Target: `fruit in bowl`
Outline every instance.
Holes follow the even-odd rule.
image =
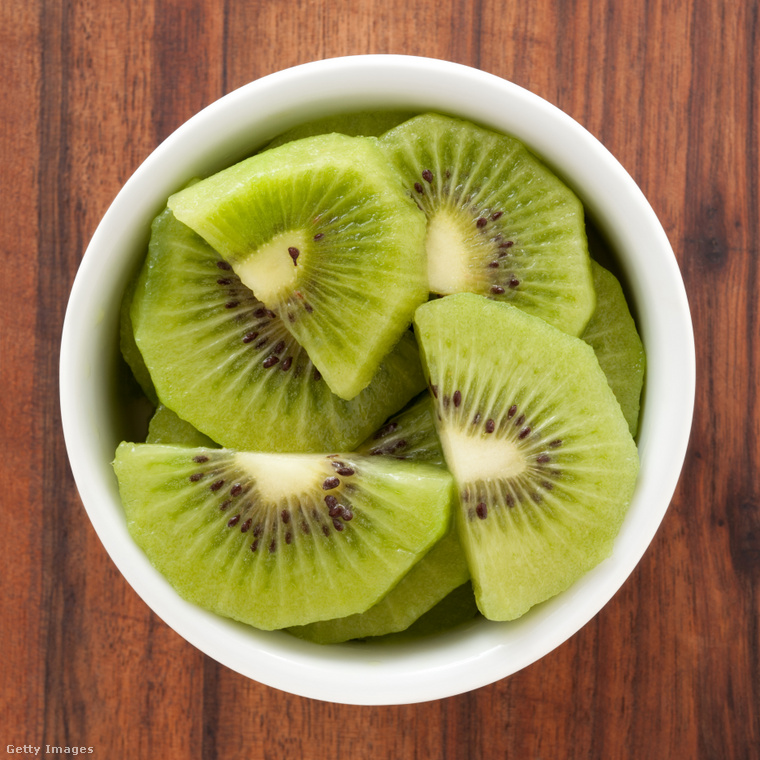
[[[346,61],[320,62],[256,82],[199,114],[159,148],[125,187],[102,224],[127,230],[112,270],[104,274],[99,234],[94,237],[77,281],[104,281],[112,295],[128,293],[121,320],[125,355],[159,407],[145,442],[127,434],[103,399],[116,400],[101,378],[92,384],[97,437],[64,419],[72,464],[87,509],[117,564],[153,608],[198,647],[256,679],[305,695],[350,702],[420,701],[462,691],[507,675],[559,643],[596,612],[631,570],[664,513],[679,467],[659,476],[658,511],[636,499],[653,476],[643,446],[666,431],[647,432],[647,408],[666,399],[665,387],[647,388],[638,452],[632,434],[637,428],[644,355],[625,297],[607,298],[587,250],[585,212],[605,231],[638,315],[651,378],[658,375],[663,335],[647,340],[656,310],[639,284],[630,225],[615,226],[636,188],[603,149],[566,117],[506,82],[451,64],[395,56],[352,59],[366,75],[360,82]],[[464,624],[417,640],[316,646],[405,629],[457,591],[464,603],[432,626],[439,631],[464,617]],[[62,402],[65,413],[84,325],[76,283],[62,350]],[[297,124],[271,95],[300,98],[339,75],[342,95],[310,101]],[[467,100],[473,84],[520,108],[524,124],[479,109]],[[661,231],[647,206],[637,201],[657,246],[655,261],[678,289]],[[419,93],[442,76],[461,88],[453,99]],[[488,672],[465,672],[473,653],[498,650]],[[348,118],[358,90],[382,116]],[[595,192],[588,171],[603,185],[614,180],[626,191],[619,199]],[[120,493],[102,467],[108,444],[115,452]],[[575,173],[576,141],[596,162]],[[128,525],[139,546],[114,547]],[[94,506],[92,484],[107,495],[108,510]],[[258,659],[228,656],[231,643]],[[560,631],[545,626],[550,614],[562,616]],[[625,529],[646,520],[643,537]],[[386,665],[380,679],[371,664],[378,658]],[[147,199],[139,193],[160,175]]]

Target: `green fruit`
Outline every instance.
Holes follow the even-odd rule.
[[[448,467],[456,480],[460,503],[457,516],[460,537],[468,561],[479,610],[491,620],[511,620],[563,590],[609,555],[633,493],[639,466],[637,451],[626,421],[593,352],[589,345],[514,307],[471,294],[459,294],[420,306],[415,317],[415,328],[436,406],[438,431]]]
[[[443,633],[475,618],[479,613],[471,583],[467,582],[454,590],[405,630],[401,632],[387,635],[381,640],[391,642],[402,640],[407,641]]]
[[[384,596],[445,533],[451,521],[452,476],[438,468],[348,455],[282,455],[217,449],[122,443],[117,450],[114,466],[130,532],[156,569],[163,574],[182,597],[214,612],[268,630],[350,615],[366,610]]]
[[[131,306],[138,278],[134,277],[128,284],[123,297],[120,309],[120,349],[123,357],[140,387],[148,400],[155,406],[159,403],[157,395],[149,372],[135,340],[131,315]]]
[[[405,111],[363,111],[328,116],[299,125],[283,133],[270,142],[264,149],[267,150],[295,140],[318,135],[333,133],[339,133],[350,136],[373,136],[377,137],[415,115],[414,113]]]
[[[333,395],[304,351],[277,316],[252,295],[227,264],[207,243],[166,210],[154,221],[148,256],[139,279],[131,310],[137,345],[148,366],[160,400],[183,419],[223,446],[244,450],[290,451],[328,451],[351,450],[425,387],[414,338],[408,331],[385,359],[369,386],[350,402]]]
[[[304,626],[290,628],[289,632],[298,637],[321,644],[329,644],[384,635],[405,630],[454,590],[469,580],[469,573],[465,558],[454,526],[420,561],[419,560],[392,590],[377,603],[364,612],[341,618],[317,622]]]
[[[445,468],[444,457],[435,427],[433,402],[427,391],[408,404],[406,408],[386,422],[355,450],[359,453],[374,456],[385,456],[397,459],[424,462]]]
[[[592,262],[597,300],[597,307],[581,338],[591,345],[627,420],[631,434],[635,436],[637,432],[641,397],[646,363],[643,346],[627,304],[621,285],[615,276],[596,262]]]
[[[170,409],[160,403],[150,420],[146,442],[150,444],[162,444],[191,447],[218,447],[208,436],[199,431],[189,423],[183,420]]]
[[[381,363],[406,332],[415,308],[427,298],[425,271],[425,218],[402,190],[400,182],[372,138],[332,134],[301,139],[260,153],[171,196],[168,203],[178,219],[200,234],[230,264],[241,279],[304,348],[332,391],[343,399],[352,399],[370,383]]]
[[[440,295],[467,291],[501,301],[507,301],[573,335],[580,335],[594,310],[595,300],[586,237],[583,206],[574,193],[516,139],[487,130],[469,122],[436,114],[422,114],[383,134],[379,143],[401,175],[407,192],[425,212],[428,222],[426,242],[429,290]]]

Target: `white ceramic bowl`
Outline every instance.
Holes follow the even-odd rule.
[[[299,695],[329,701],[358,704],[402,704],[442,698],[477,688],[511,675],[558,647],[593,617],[623,584],[647,549],[665,513],[678,480],[689,437],[695,388],[694,341],[687,299],[674,255],[661,225],[640,190],[614,157],[577,122],[539,97],[500,78],[453,63],[405,56],[363,56],[319,61],[269,75],[232,92],[198,113],[161,144],[130,178],[107,211],[84,256],[71,293],[62,336],[60,382],[63,428],[74,477],[89,518],[113,561],[142,599],[174,630],[213,659],[257,681]],[[276,632],[262,632],[216,616],[180,599],[129,537],[111,464],[116,446],[125,434],[113,384],[118,360],[118,310],[126,281],[146,247],[150,223],[170,194],[194,176],[205,175],[229,165],[290,126],[332,113],[385,107],[450,112],[517,136],[555,168],[574,188],[615,249],[645,345],[648,363],[639,438],[641,469],[636,492],[612,556],[563,593],[511,623],[475,622],[421,643],[392,646],[356,644],[322,647]]]

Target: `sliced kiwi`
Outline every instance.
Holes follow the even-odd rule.
[[[476,617],[479,613],[471,582],[468,581],[452,591],[442,600],[403,631],[386,635],[380,641],[385,642],[406,641],[443,633]]]
[[[489,619],[510,620],[561,591],[609,555],[633,493],[638,470],[638,452],[619,405],[589,345],[512,306],[472,294],[459,294],[432,301],[419,308],[414,321],[431,390],[436,400],[436,423],[448,466],[456,480],[460,504],[457,515],[460,536],[469,565],[479,609]]]
[[[380,636],[405,630],[454,590],[469,580],[469,572],[462,548],[457,536],[456,527],[452,526],[448,532],[420,561],[415,564],[398,584],[377,603],[364,612],[341,618],[317,622],[304,626],[290,628],[289,632],[298,637],[322,644],[338,643],[350,640]]]
[[[380,455],[398,459],[426,462],[441,467],[446,467],[442,449],[435,427],[433,402],[429,393],[424,392],[407,405],[408,406],[385,423],[357,448],[358,453],[374,456]]]
[[[117,450],[114,465],[130,532],[150,560],[182,597],[215,612],[267,630],[360,613],[380,600],[447,531],[451,521],[452,478],[447,472],[427,465],[345,455],[251,453],[220,449],[122,443]]]
[[[272,311],[303,348],[334,393],[350,400],[370,383],[384,357],[392,350],[409,326],[415,308],[427,298],[425,267],[425,218],[404,192],[399,179],[372,138],[332,134],[303,138],[260,153],[171,196],[168,203],[178,219],[192,228],[216,249],[268,310]]]
[[[469,122],[437,114],[425,114],[404,122],[381,137],[379,142],[403,178],[405,188],[429,219],[426,240],[430,292],[441,294],[470,292],[509,302],[571,334],[580,335],[594,310],[595,300],[582,204],[572,191],[517,139],[485,129]]]
[[[277,315],[262,304],[240,281],[229,265],[206,242],[166,210],[154,221],[148,255],[135,292],[131,311],[137,345],[148,366],[160,400],[196,428],[223,446],[245,450],[302,451],[351,450],[425,387],[415,339],[407,330],[383,362],[367,388],[349,402],[331,393],[304,349],[299,345]]]
[[[208,436],[199,431],[189,423],[182,419],[174,412],[163,404],[159,404],[150,420],[147,434],[146,443],[176,445],[190,447],[218,447]]]
[[[331,115],[298,125],[279,135],[264,148],[271,149],[295,140],[318,135],[332,133],[339,133],[350,136],[373,136],[377,137],[415,115],[414,112],[394,110],[389,111],[362,111]]]
[[[153,382],[140,351],[135,341],[131,313],[131,306],[138,279],[136,275],[129,282],[125,291],[120,308],[120,323],[119,327],[120,343],[120,349],[123,357],[137,382],[148,400],[155,406],[159,403]]]
[[[638,428],[641,395],[646,364],[643,346],[620,283],[614,275],[596,262],[592,260],[592,266],[598,306],[581,338],[591,345],[627,420],[631,434],[635,436]]]

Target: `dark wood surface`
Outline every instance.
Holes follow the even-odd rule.
[[[760,758],[760,454],[758,274],[760,136],[760,10],[757,0],[536,0],[530,3],[449,0],[383,1],[167,0],[4,0],[0,7],[0,173],[3,292],[0,302],[0,421],[3,548],[0,552],[0,753],[33,745],[86,746],[101,758],[619,758]],[[346,707],[290,696],[239,676],[200,654],[155,617],[122,579],[91,528],[72,481],[61,433],[56,384],[60,330],[69,289],[88,240],[121,185],[156,145],[197,110],[239,85],[285,67],[318,58],[373,52],[420,54],[465,63],[514,81],[561,107],[602,140],[636,179],[664,224],[686,281],[697,339],[698,383],[694,429],[683,475],[667,516],[649,551],[624,587],[593,621],[554,653],[508,679],[466,695],[409,707]]]

